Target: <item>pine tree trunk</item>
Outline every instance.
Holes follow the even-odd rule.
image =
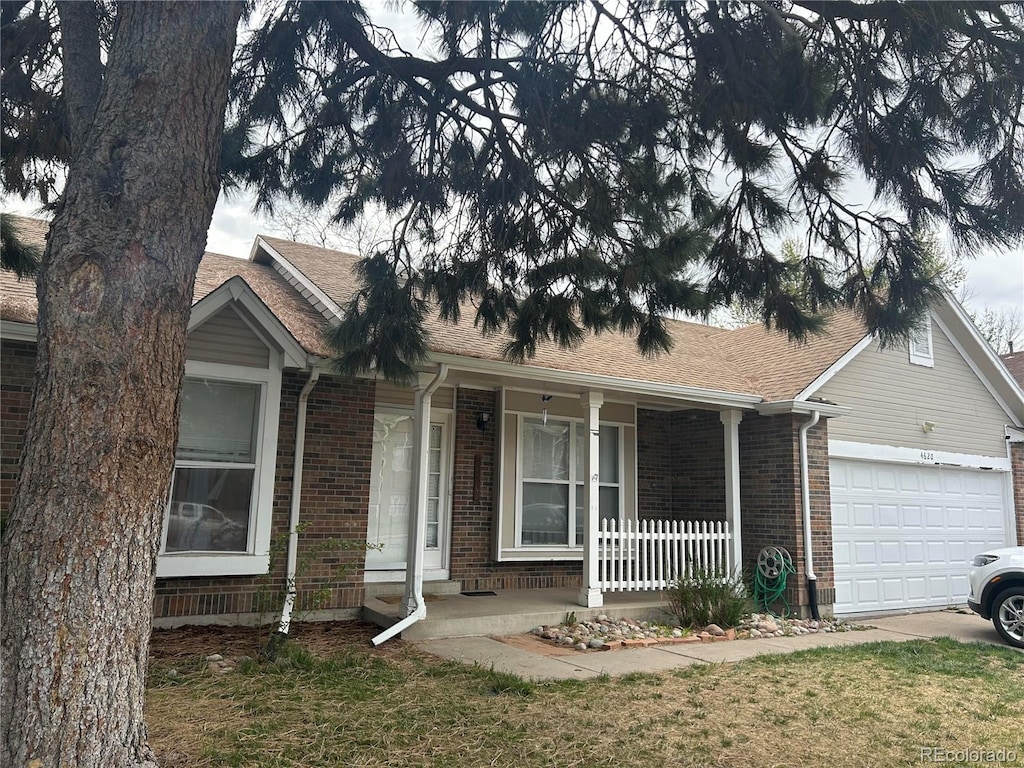
[[[39,344],[32,404],[19,479],[5,534],[3,561],[3,682],[0,765],[13,766],[133,766],[154,764],[142,716],[156,559],[177,434],[178,395],[184,367],[184,345],[194,280],[219,188],[218,167],[230,64],[240,6],[226,3],[122,3],[94,122],[76,141],[63,197],[52,227],[39,282]]]

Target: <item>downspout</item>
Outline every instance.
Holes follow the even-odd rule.
[[[278,627],[276,641],[279,643],[288,637],[292,612],[297,594],[296,574],[297,564],[298,528],[300,520],[300,510],[304,452],[304,444],[308,397],[318,381],[320,371],[314,367],[298,398],[292,486],[290,503],[289,536],[287,554],[286,577],[287,592]]]
[[[818,423],[820,416],[819,412],[815,410],[808,421],[799,428],[799,449],[802,515],[803,519],[803,537],[805,560],[805,568],[811,616],[815,621],[820,620],[817,589],[817,580],[813,564],[813,552],[811,526],[811,514],[807,441],[807,432]]]
[[[410,546],[420,548],[418,564],[414,566],[413,556],[407,557],[407,585],[412,578],[412,592],[417,607],[412,613],[372,638],[370,642],[373,647],[377,647],[425,617],[426,613],[425,602],[422,591],[423,574],[422,569],[422,541],[418,540],[420,536],[410,536]],[[425,506],[425,499],[422,493],[426,480],[421,476],[425,461],[424,452],[426,448],[423,439],[418,439],[417,469],[413,479],[416,484],[416,507],[414,514],[418,530],[423,526],[421,505]],[[427,419],[429,431],[430,403],[433,394],[444,382],[448,373],[448,365],[443,363],[438,366],[437,373],[420,396],[422,405],[420,415],[421,419]],[[417,424],[418,435],[422,435],[424,430],[422,424]]]

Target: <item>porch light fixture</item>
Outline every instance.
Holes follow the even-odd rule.
[[[490,414],[486,412],[480,412],[477,416],[476,427],[482,432],[486,431],[487,425],[490,419]]]
[[[925,433],[930,433],[934,431],[937,426],[936,422],[930,421],[924,421],[922,425],[922,431]]]

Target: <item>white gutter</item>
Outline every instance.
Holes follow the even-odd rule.
[[[452,369],[465,372],[567,385],[582,391],[589,390],[611,390],[623,393],[661,397],[738,408],[752,408],[763,402],[763,397],[756,395],[657,382],[600,374],[583,373],[528,364],[518,364],[501,361],[486,360],[447,353],[430,353],[430,360],[449,365]]]
[[[816,575],[814,571],[811,526],[811,515],[807,439],[807,432],[818,423],[820,416],[819,411],[813,411],[810,419],[799,428],[799,450],[801,493],[801,500],[803,523],[803,537],[805,560],[805,573],[808,583],[809,592],[814,592],[811,600],[813,613],[817,614]],[[818,615],[813,616],[816,620]]]
[[[314,368],[300,393],[298,400],[292,488],[290,508],[289,533],[287,556],[286,579],[287,592],[277,632],[282,635],[288,635],[292,612],[297,594],[296,574],[297,564],[298,529],[300,514],[301,493],[304,453],[304,443],[308,396],[315,386],[320,375],[319,369]]]
[[[371,639],[371,644],[375,648],[427,616],[423,591],[423,545],[425,537],[426,477],[426,447],[429,434],[430,404],[432,396],[445,380],[449,369],[447,364],[441,363],[433,379],[418,396],[417,408],[416,471],[414,475],[415,492],[415,508],[411,511],[409,545],[406,566],[406,586],[407,596],[411,596],[415,607],[410,614]]]

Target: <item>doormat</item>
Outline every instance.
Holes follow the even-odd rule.
[[[384,595],[382,596],[377,596],[375,599],[388,604],[399,604],[402,599],[402,595]],[[432,602],[443,601],[444,596],[428,594],[423,596],[425,602]]]
[[[497,593],[495,591],[485,590],[479,590],[475,591],[464,591],[459,594],[466,596],[472,597],[487,596],[497,596]]]

